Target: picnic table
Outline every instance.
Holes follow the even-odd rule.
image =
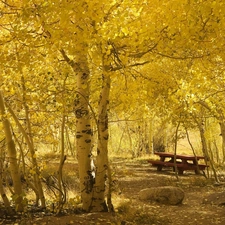
[[[196,174],[200,174],[200,170],[201,171],[205,172],[203,171],[209,166],[205,164],[199,164],[198,161],[200,160],[204,160],[205,158],[204,156],[184,155],[177,154],[166,152],[155,152],[154,154],[160,157],[160,159],[158,160],[149,160],[147,161],[153,165],[151,166],[153,166],[157,167],[157,171],[162,171],[162,168],[165,167],[172,167],[175,172],[175,168],[177,168],[178,174],[184,174],[182,173],[186,170],[194,170]]]

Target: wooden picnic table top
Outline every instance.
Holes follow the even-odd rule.
[[[179,159],[193,160],[195,159],[199,160],[200,159],[205,159],[205,157],[203,156],[185,155],[181,154],[176,154],[176,158]],[[174,153],[166,152],[154,152],[154,154],[159,156],[162,157],[169,157],[174,158],[175,156],[175,154]]]

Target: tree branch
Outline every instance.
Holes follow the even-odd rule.
[[[173,59],[183,60],[192,59],[197,59],[205,57],[211,55],[209,53],[205,55],[195,56],[188,56],[184,57],[180,56],[176,56],[164,54],[160,52],[157,52],[155,53],[161,56]]]
[[[65,61],[73,68],[75,67],[76,63],[68,57],[65,51],[63,50],[65,49],[61,49],[60,51]]]
[[[149,49],[145,51],[134,54],[136,53],[133,54],[130,54],[129,57],[138,58],[140,58],[146,54],[150,52],[155,48],[157,47],[158,43],[159,42],[156,43]]]

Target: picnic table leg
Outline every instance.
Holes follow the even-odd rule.
[[[176,168],[178,169],[178,173],[179,175],[183,175],[184,169],[182,168]],[[181,164],[185,165],[186,163],[187,165],[187,161],[184,159],[183,158]]]
[[[195,165],[198,166],[198,162],[195,158],[193,161],[194,166]],[[195,170],[195,174],[200,174],[200,172],[199,168]]]
[[[160,156],[160,161],[164,162],[166,157],[164,156]]]
[[[162,165],[158,165],[157,167],[157,171],[162,171],[162,167],[164,167]]]
[[[157,167],[157,171],[162,171],[163,166],[162,165],[158,165]],[[165,157],[164,156],[160,156],[160,161],[164,162],[165,161]]]
[[[178,170],[178,174],[181,175],[183,175],[184,170],[180,168]]]

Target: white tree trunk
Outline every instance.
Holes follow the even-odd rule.
[[[79,70],[76,69],[77,77],[77,95],[74,103],[76,119],[77,119],[76,124],[77,156],[79,169],[80,187],[82,200],[83,204],[83,211],[90,211],[90,208],[92,200],[92,191],[94,183],[94,179],[92,175],[91,164],[91,151],[92,131],[90,122],[89,103],[89,70],[86,64],[83,69],[81,64]],[[88,59],[83,59],[86,60]]]
[[[90,121],[89,102],[89,83],[90,73],[88,65],[87,53],[85,51],[81,53],[81,52],[78,53],[76,62],[70,59],[66,54],[64,50],[60,50],[62,55],[66,61],[72,68],[76,75],[77,84],[77,88],[76,97],[74,101],[74,110],[76,118],[76,140],[77,154],[79,174],[80,186],[81,195],[82,203],[82,207],[84,211],[88,212],[91,210],[93,185],[94,185],[94,177],[92,176],[91,161],[91,150],[92,134],[92,130]]]
[[[98,113],[98,119],[97,123],[98,129],[98,142],[97,151],[96,166],[95,183],[93,193],[92,211],[108,211],[108,208],[105,201],[105,188],[106,176],[108,169],[108,135],[109,137],[108,130],[108,105],[109,101],[110,85],[110,77],[108,74],[104,75],[103,76],[103,83],[102,90],[100,95]]]

